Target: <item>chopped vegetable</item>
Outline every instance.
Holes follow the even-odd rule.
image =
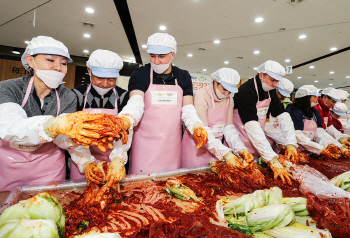
[[[3,222],[0,226],[0,237],[3,238],[59,238],[57,226],[53,220],[49,220],[38,219],[34,220],[26,219],[14,219],[8,220]]]
[[[332,237],[331,233],[327,230],[323,230],[306,226],[296,223],[295,224],[288,226],[280,228],[276,228],[269,230],[264,231],[264,234],[267,234],[275,238],[330,238]]]
[[[192,190],[186,186],[177,178],[169,178],[166,183],[167,188],[170,192],[172,194],[176,197],[182,200],[188,200],[192,199],[196,201],[203,201],[203,199],[197,197],[193,190]]]
[[[291,197],[287,198],[284,198],[280,201],[283,203],[287,203],[291,204],[292,208],[295,213],[296,216],[305,216],[309,215],[309,213],[306,206],[307,206],[307,199],[302,197]]]
[[[330,182],[336,186],[341,188],[346,191],[349,192],[350,188],[350,171],[349,171],[347,172],[346,172],[337,176],[330,180]]]
[[[41,193],[29,199],[21,201],[18,203],[4,210],[4,211],[0,216],[0,226],[8,220],[15,219],[48,219],[52,220],[56,223],[59,233],[60,237],[64,237],[65,221],[65,215],[63,209],[58,201],[55,197],[51,196],[47,193]]]

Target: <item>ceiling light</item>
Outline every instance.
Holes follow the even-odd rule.
[[[193,54],[189,54],[186,56],[191,57],[193,56]]]
[[[220,40],[214,40],[214,42],[215,44],[219,44],[220,42]]]
[[[29,41],[25,41],[24,40],[25,44],[29,44],[31,42]]]
[[[255,70],[257,70],[257,67],[252,68]]]
[[[330,51],[336,51],[338,49],[336,47],[332,47],[331,49],[330,47]]]
[[[305,39],[306,37],[306,35],[301,35],[300,34],[299,39]]]
[[[313,81],[316,82],[318,82],[318,80]]]
[[[259,51],[254,51],[254,54],[259,54],[261,52]]]
[[[299,79],[303,78],[299,76],[300,77],[296,77]]]
[[[224,61],[224,64],[229,64],[229,61]]]
[[[331,82],[329,85],[333,85]]]
[[[143,44],[142,47],[143,48],[147,48],[147,45]]]
[[[286,59],[285,62],[290,62],[290,59]]]
[[[203,69],[204,72],[208,70],[207,69]]]
[[[257,17],[255,20],[255,22],[259,23],[263,21],[264,19],[261,17]]]
[[[315,67],[313,66],[309,66],[310,69],[313,69]]]
[[[88,7],[84,9],[86,10],[85,11],[89,13],[94,13],[94,9],[89,7]]]
[[[350,78],[350,76],[346,76],[346,78]]]
[[[334,72],[332,71],[330,71],[329,74],[334,74]]]
[[[20,54],[20,50],[17,48],[13,48],[12,51],[13,54]]]
[[[84,35],[85,38],[90,38],[92,36],[90,34],[86,33]]]
[[[89,53],[89,50],[83,50],[84,53]]]
[[[165,25],[164,27],[163,25],[158,28],[163,31],[167,29]]]

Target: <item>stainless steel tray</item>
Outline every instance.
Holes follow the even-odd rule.
[[[0,206],[0,214],[8,207],[19,202],[25,195],[34,194],[42,192],[57,191],[66,191],[83,190],[86,186],[86,181],[73,181],[67,180],[69,181],[65,181],[51,185],[29,186],[25,186],[14,189],[7,197]],[[187,169],[180,169],[172,171],[162,172],[149,174],[131,175],[125,177],[121,183],[122,184],[134,181],[153,180],[160,180],[168,178],[172,176],[182,175],[190,173],[206,172],[210,172],[209,166],[204,166],[206,167],[202,167]]]

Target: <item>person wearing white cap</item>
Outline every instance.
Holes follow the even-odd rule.
[[[230,167],[243,167],[238,157],[243,157],[246,166],[253,161],[253,157],[247,150],[247,149],[240,139],[237,131],[233,123],[233,100],[232,95],[238,92],[237,86],[240,81],[240,76],[236,70],[229,68],[221,68],[213,73],[211,77],[214,81],[206,87],[198,90],[194,98],[194,105],[200,119],[203,123],[205,127],[209,127],[212,132],[218,146],[225,148],[221,143],[223,137],[225,134],[225,139],[230,148],[226,148],[225,154],[223,156]],[[207,166],[210,161],[216,158],[207,148],[196,149],[196,142],[189,131],[186,130],[182,140],[181,159],[181,168],[192,168],[196,167]]]
[[[287,108],[288,113],[290,113],[292,119],[295,127],[298,144],[304,147],[308,151],[322,156],[326,159],[339,159],[341,153],[332,153],[333,151],[331,144],[335,145],[339,148],[343,148],[343,145],[335,139],[323,129],[322,125],[322,121],[319,112],[313,107],[316,105],[317,99],[318,94],[317,89],[314,85],[304,85],[298,89],[295,95],[295,99],[294,103],[289,105]]]
[[[278,175],[282,180],[291,183],[292,174],[291,176],[278,161],[278,156],[273,150],[263,130],[268,113],[277,118],[282,134],[287,146],[286,151],[287,159],[294,163],[298,163],[297,148],[296,150],[297,143],[293,123],[289,114],[285,112],[284,108],[277,95],[275,90],[279,81],[284,77],[285,71],[284,67],[277,62],[269,60],[258,67],[257,71],[258,73],[255,77],[242,84],[234,98],[234,122],[237,128],[240,133],[240,137],[250,153],[257,159],[261,156],[265,162],[269,164],[277,179]]]
[[[93,52],[86,63],[88,72],[90,77],[90,83],[81,85],[72,90],[76,94],[78,101],[77,111],[87,111],[92,114],[97,113],[105,113],[115,115],[117,116],[127,103],[129,98],[128,91],[125,90],[116,85],[117,79],[119,76],[119,72],[123,66],[123,62],[119,55],[111,51],[99,49]],[[96,171],[96,162],[106,161],[107,163],[116,159],[121,160],[120,166],[127,162],[126,150],[121,153],[119,146],[115,145],[112,149],[107,148],[106,152],[103,152],[95,146],[91,145],[89,150],[82,146],[73,146],[67,149],[69,150],[72,160],[70,169],[70,180],[76,180],[85,178],[84,173],[89,175],[95,171]],[[119,141],[114,141],[115,144],[120,143]],[[130,144],[131,140],[127,143]],[[86,176],[89,178],[92,176]]]
[[[332,121],[332,117],[331,117],[329,112],[334,106],[336,102],[341,102],[340,97],[341,99],[341,94],[337,89],[330,87],[329,88],[325,88],[322,92],[320,97],[318,98],[317,105],[314,106],[318,111],[321,117],[323,124],[323,128],[325,129],[329,126],[333,124]]]
[[[188,71],[180,69],[171,63],[175,56],[176,52],[176,41],[174,37],[165,33],[155,33],[148,38],[147,45],[151,63],[139,68],[135,69],[130,78],[128,89],[130,93],[130,100],[135,97],[139,97],[144,98],[145,107],[143,116],[138,126],[135,130],[129,161],[129,174],[144,173],[149,173],[174,170],[180,168],[181,156],[182,119],[190,132],[194,134],[200,146],[207,141],[208,135],[199,118],[193,105],[193,91],[191,77]]]
[[[343,128],[347,128],[349,127],[348,125],[349,111],[346,111],[346,115],[345,116],[341,116],[339,119],[339,120],[341,123]],[[342,103],[346,104],[347,100],[348,100],[349,94],[347,91],[341,89],[337,89],[341,92],[341,99]]]
[[[22,57],[22,65],[29,71],[30,75],[15,79],[5,80],[0,83],[0,152],[1,156],[0,163],[0,191],[9,191],[18,186],[61,180],[65,180],[65,156],[63,151],[51,142],[60,134],[69,136],[83,142],[87,142],[89,137],[96,137],[96,134],[81,130],[90,127],[84,121],[96,119],[101,116],[87,115],[83,113],[75,113],[77,100],[74,93],[62,85],[62,80],[67,72],[67,63],[72,62],[66,46],[61,42],[47,36],[37,36],[30,41]],[[72,124],[78,125],[71,129]],[[59,116],[62,112],[66,115]]]
[[[283,103],[285,109],[287,106],[293,102],[290,100],[291,93],[293,92],[294,88],[294,84],[289,80],[285,78],[284,78],[278,82],[276,90],[277,95],[281,102]]]
[[[341,94],[341,99],[342,103],[346,103],[346,101],[347,101],[349,97],[349,93],[346,91],[341,89],[337,89],[341,92],[342,96]]]

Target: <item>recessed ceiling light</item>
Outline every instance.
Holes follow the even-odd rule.
[[[257,67],[252,68],[255,70],[257,70]]]
[[[301,35],[300,34],[299,39],[305,39],[306,37],[306,35]]]
[[[330,71],[329,74],[334,74],[334,72],[332,71]]]
[[[204,72],[208,70],[207,69],[203,69]]]
[[[94,13],[94,9],[89,7],[88,7],[84,9],[86,10],[85,11],[89,13]]]
[[[290,62],[290,59],[286,59],[285,62]]]
[[[229,61],[224,61],[224,64],[229,64]]]
[[[309,66],[310,69],[313,69],[315,67],[313,66]]]
[[[255,22],[259,23],[263,21],[264,19],[261,17],[257,17],[256,19],[255,17]]]
[[[330,51],[336,51],[338,49],[336,47],[332,47],[331,49],[330,47]]]
[[[143,44],[142,47],[143,48],[147,48],[147,45]]]
[[[29,44],[31,42],[29,41],[25,41],[24,40],[25,44]]]
[[[318,82],[318,80],[313,81],[316,82]]]
[[[166,26],[163,25],[158,28],[163,31],[167,29]]]
[[[189,54],[186,56],[191,57],[193,56],[193,54]]]
[[[89,50],[83,50],[84,53],[89,53]]]
[[[350,76],[346,76],[346,78],[350,78]]]
[[[92,36],[90,34],[86,33],[84,35],[85,38],[90,38]]]
[[[331,82],[329,85],[333,85]]]
[[[299,79],[303,78],[299,76],[300,77],[296,77]]]
[[[18,48],[14,48],[12,51],[13,54],[20,54],[20,50]]]
[[[255,53],[253,54],[259,54],[261,52],[257,50],[253,52]]]
[[[219,44],[220,42],[220,40],[214,40],[214,42],[215,44]]]

